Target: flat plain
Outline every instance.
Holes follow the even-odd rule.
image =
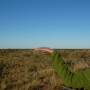
[[[62,78],[58,77],[58,76],[53,68],[53,63],[50,55],[46,53],[38,52],[33,51],[35,50],[29,49],[0,49],[0,90],[63,90],[63,86],[64,87]],[[69,68],[73,71],[81,70],[82,69],[89,68],[90,66],[90,50],[88,49],[57,49],[57,50],[61,55],[65,61],[69,66]]]

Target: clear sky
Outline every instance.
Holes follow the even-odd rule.
[[[61,48],[90,48],[90,0],[0,0],[0,48],[27,48],[42,47]]]

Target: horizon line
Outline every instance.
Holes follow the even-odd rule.
[[[90,48],[50,48],[53,49],[88,49],[89,51]],[[0,48],[1,49],[35,49],[33,48]],[[38,48],[38,47],[37,46],[37,48]]]

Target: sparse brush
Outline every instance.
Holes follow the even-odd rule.
[[[62,88],[63,82],[61,78],[59,78],[52,67],[52,62],[50,56],[47,54],[46,53],[34,52],[31,50],[17,50],[19,49],[11,50],[12,49],[4,50],[6,49],[2,50],[1,48],[0,53],[0,90],[62,90]],[[90,52],[88,51],[87,53],[77,52],[77,50],[61,50],[60,52],[62,56],[66,61],[67,63],[75,60],[76,61],[80,60],[80,58],[88,59],[86,58],[90,57]],[[87,63],[83,62],[78,64],[79,65],[72,64],[74,65],[70,67],[75,69],[75,70],[79,68],[86,68],[88,63],[90,63],[89,59],[87,62]],[[84,52],[86,52],[85,49]],[[85,53],[85,57],[84,55]]]

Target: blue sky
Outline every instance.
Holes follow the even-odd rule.
[[[0,0],[0,48],[29,48],[42,47],[61,48],[90,48],[90,0]]]

